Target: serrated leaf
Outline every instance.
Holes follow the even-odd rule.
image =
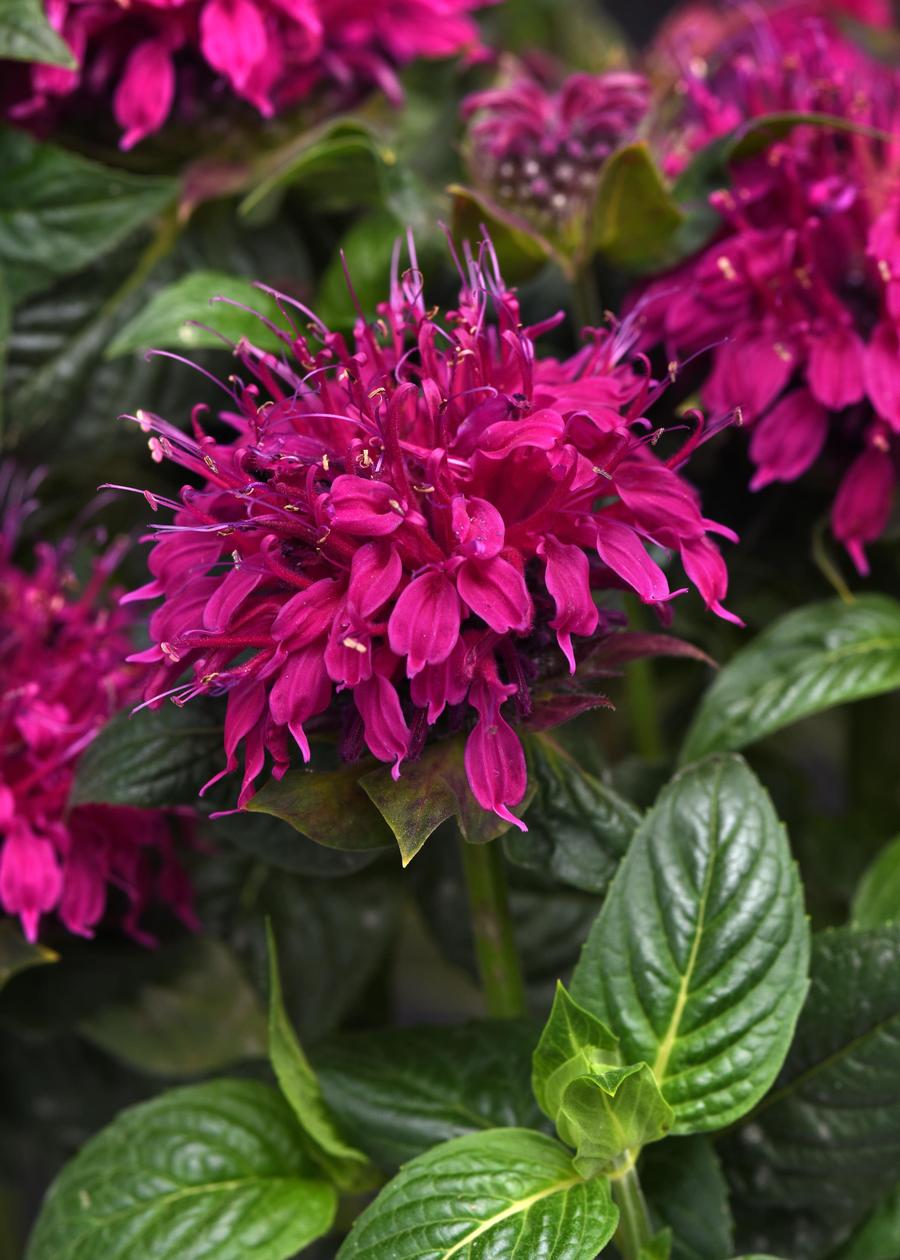
[[[838,600],[812,605],[788,614],[761,633],[723,668],[700,704],[682,749],[681,762],[688,762],[715,751],[738,750],[794,722],[837,705],[900,688],[900,603],[884,595],[865,595],[848,605]]]
[[[900,1260],[900,1187],[890,1194],[854,1232],[850,1239],[834,1254],[833,1260]]]
[[[640,820],[640,813],[631,803],[579,764],[570,751],[551,735],[543,733],[526,736],[525,743],[529,766],[529,781],[536,786],[536,795],[527,812],[528,833],[508,832],[504,839],[504,849],[510,861],[527,869],[534,870],[584,891],[600,893],[605,890]]]
[[[708,1131],[730,1123],[748,1111],[772,1083],[784,1060],[807,986],[808,936],[799,881],[786,838],[766,792],[740,757],[715,757],[679,773],[663,791],[635,835],[586,944],[572,980],[572,995],[614,1030],[625,1061],[650,1063],[664,1096],[676,1113],[675,1133]]]
[[[244,337],[260,348],[277,352],[285,349],[285,344],[253,311],[257,312],[280,327],[287,327],[274,299],[246,279],[221,272],[204,270],[194,272],[158,290],[144,307],[121,328],[106,349],[105,356],[109,358],[153,348],[194,350],[203,348],[226,349],[222,337],[235,344]]]
[[[331,210],[354,208],[380,201],[379,167],[392,156],[380,148],[372,131],[360,120],[347,116],[333,118],[321,128],[301,134],[279,149],[264,155],[257,168],[253,187],[239,204],[240,215],[258,218],[277,207],[278,200],[289,187],[306,189],[308,195],[319,207]]]
[[[195,803],[199,789],[224,763],[222,715],[216,706],[193,703],[182,708],[166,703],[159,709],[120,713],[104,727],[80,760],[71,799],[73,804],[111,804],[153,809]]]
[[[302,1129],[305,1147],[314,1163],[342,1190],[351,1191],[367,1188],[373,1184],[372,1170],[367,1157],[344,1140],[325,1102],[315,1073],[301,1046],[284,1006],[275,941],[270,921],[266,923],[269,958],[269,1056],[280,1087],[293,1110]]]
[[[53,951],[37,943],[33,944],[26,940],[16,923],[8,921],[0,921],[0,990],[15,975],[29,968],[58,961],[58,955]]]
[[[60,66],[71,69],[77,67],[77,62],[71,50],[49,23],[40,0],[0,0],[0,58]]]
[[[5,173],[0,189],[0,260],[13,304],[47,287],[60,277],[83,270],[173,203],[178,189],[175,180],[135,175],[108,168],[51,145],[39,144],[18,131],[0,129],[0,167]]]
[[[568,1152],[552,1138],[524,1129],[496,1129],[459,1138],[435,1148],[406,1165],[355,1222],[337,1257],[343,1260],[469,1260],[481,1260],[490,1255],[513,1260],[593,1260],[615,1231],[618,1215],[605,1180],[584,1181],[575,1170]]]
[[[564,1089],[556,1119],[560,1138],[577,1151],[573,1164],[582,1175],[591,1176],[613,1171],[630,1153],[661,1139],[672,1129],[675,1114],[662,1097],[652,1071],[645,1062],[621,1067],[595,1068],[591,1074],[575,1077]]]
[[[380,850],[349,851],[327,848],[301,835],[290,825],[271,815],[241,811],[210,820],[209,825],[217,844],[224,844],[267,865],[312,878],[341,878],[361,871],[378,859]]]
[[[531,1090],[530,1067],[536,1028],[527,1020],[476,1021],[455,1027],[426,1027],[346,1034],[316,1046],[311,1054],[325,1099],[346,1134],[383,1168],[390,1170],[443,1142],[470,1133],[500,1127],[533,1127],[542,1121]]]
[[[479,805],[470,789],[464,763],[464,739],[458,737],[439,741],[427,747],[417,760],[403,766],[400,778],[394,781],[387,766],[365,774],[359,782],[389,826],[399,848],[404,867],[408,864],[433,832],[449,818],[455,818],[465,840],[474,843],[484,843],[506,832],[511,825]],[[530,784],[525,798],[516,811],[522,813],[533,795],[534,785]]]
[[[673,1260],[718,1260],[733,1253],[733,1227],[728,1201],[728,1188],[720,1164],[710,1140],[699,1135],[669,1140],[652,1146],[641,1154],[639,1169],[641,1183],[655,1223],[670,1227],[673,1234]]]
[[[271,779],[248,802],[247,810],[272,815],[288,823],[301,834],[326,847],[351,852],[393,847],[393,835],[364,790],[362,781],[369,773],[364,765],[345,765],[336,770],[290,770],[281,780]]]
[[[854,1223],[896,1184],[900,1153],[900,924],[865,930],[841,929],[828,931],[814,938],[811,987],[788,1058],[774,1088],[726,1147],[729,1172],[742,1204],[756,1224],[761,1213],[783,1214],[790,1223],[799,1225],[805,1216],[813,1217],[827,1244]]]
[[[864,874],[854,896],[851,914],[853,925],[859,928],[875,927],[900,920],[900,835],[879,853]]]
[[[618,1040],[601,1021],[574,1001],[561,982],[557,982],[552,1009],[534,1051],[532,1063],[532,1086],[539,1106],[551,1120],[556,1120],[563,1090],[570,1079],[579,1072],[589,1071],[595,1058],[597,1062],[613,1064],[618,1062]],[[566,1069],[573,1064],[565,1081],[559,1074],[561,1069]]]
[[[641,270],[657,265],[666,259],[684,216],[655,163],[647,143],[637,142],[617,150],[602,167],[593,210],[593,243],[596,250],[608,261],[631,270]]]
[[[206,938],[189,941],[177,949],[170,978],[148,981],[122,1002],[102,1007],[79,1024],[79,1033],[111,1055],[144,1072],[168,1077],[194,1076],[221,1068],[242,1059],[262,1058],[266,1052],[265,1018],[257,997],[229,950],[221,943]]]
[[[174,1090],[122,1113],[67,1165],[50,1188],[27,1249],[26,1260],[76,1260],[102,1256],[107,1260],[197,1260],[209,1256],[212,1239],[217,1260],[285,1260],[330,1229],[337,1201],[333,1187],[313,1177],[290,1108],[275,1090],[250,1080],[223,1080]]]

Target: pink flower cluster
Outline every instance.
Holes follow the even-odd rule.
[[[52,121],[63,103],[111,95],[114,118],[123,131],[121,147],[127,149],[163,126],[177,100],[182,106],[209,94],[211,83],[225,87],[267,117],[302,100],[323,84],[335,90],[339,103],[346,103],[368,87],[378,86],[396,101],[402,95],[395,71],[416,58],[439,58],[479,48],[478,30],[469,13],[486,0],[295,0],[45,0],[49,21],[68,44],[80,65],[75,70],[43,65],[3,65],[0,99],[9,118],[40,127]]]
[[[122,889],[130,903],[124,919],[125,930],[142,942],[153,941],[138,925],[143,910],[154,897],[170,904],[187,924],[193,924],[190,891],[174,851],[173,827],[180,821],[158,812],[102,805],[68,805],[78,759],[111,715],[135,696],[135,672],[122,662],[130,646],[125,614],[106,608],[100,594],[117,556],[112,552],[96,564],[89,582],[80,590],[62,552],[43,542],[36,548],[34,573],[15,566],[11,557],[17,531],[17,506],[9,508],[0,540],[0,905],[7,914],[19,916],[28,940],[36,940],[41,916],[55,910],[68,931],[89,937],[105,911],[108,884]]]
[[[675,551],[709,607],[725,617],[726,566],[706,533],[730,532],[703,519],[695,492],[650,449],[644,411],[659,392],[652,381],[623,361],[627,332],[588,331],[584,348],[567,360],[536,359],[535,340],[563,317],[523,328],[516,296],[504,286],[489,246],[462,268],[459,305],[442,319],[427,306],[411,243],[412,269],[395,279],[374,323],[359,319],[350,345],[295,302],[278,295],[291,331],[280,330],[285,352],[276,357],[242,341],[235,350],[255,381],[228,380],[229,405],[219,417],[235,431],[230,441],[207,433],[196,410],[190,437],[156,416],[138,413],[155,459],[171,458],[201,480],[171,503],[175,524],[156,527],[149,565],[153,579],[128,599],[162,599],[149,624],[152,646],[132,659],[149,667],[145,696],[156,703],[169,694],[180,704],[200,693],[227,694],[224,773],[236,770],[244,742],[243,807],[270,754],[276,777],[288,770],[294,745],[309,760],[309,724],[343,722],[345,756],[368,751],[399,774],[403,760],[418,755],[430,727],[458,730],[473,718],[464,756],[468,779],[479,804],[510,822],[526,791],[525,756],[511,720],[528,714],[535,658],[547,656],[554,638],[570,671],[576,671],[575,635],[590,641],[606,624],[592,593],[607,588],[634,590],[644,602],[663,607],[674,593],[647,544]],[[304,315],[298,327],[288,302]]]
[[[734,164],[732,187],[712,197],[723,226],[711,245],[650,289],[647,342],[663,340],[671,356],[690,354],[717,342],[701,397],[712,410],[739,407],[750,430],[750,456],[756,468],[750,488],[797,479],[823,455],[841,478],[832,507],[832,528],[862,574],[867,572],[865,545],[879,538],[888,520],[900,462],[900,73],[874,61],[822,16],[791,9],[745,25],[716,50],[710,66],[683,46],[684,134],[689,150],[752,118],[778,111],[810,111],[834,116],[839,125],[799,125],[763,152]],[[670,169],[683,167],[686,155],[682,141],[670,157]]]
[[[624,72],[612,72],[601,75],[580,73],[569,76],[557,91],[548,90],[537,78],[520,74],[511,84],[471,94],[463,103],[463,116],[472,120],[468,131],[469,167],[476,182],[494,193],[501,202],[538,221],[557,224],[584,210],[591,203],[603,162],[617,148],[631,139],[648,106],[649,88],[640,75]]]

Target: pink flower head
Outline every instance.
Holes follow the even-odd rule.
[[[714,242],[643,293],[646,346],[661,340],[673,359],[714,345],[701,398],[714,411],[739,408],[749,431],[753,489],[796,479],[817,463],[834,485],[843,478],[832,516],[833,528],[862,574],[868,570],[863,545],[877,539],[888,520],[900,456],[900,72],[872,60],[827,18],[804,3],[770,9],[768,17],[745,20],[704,57],[690,56],[690,42],[672,45],[681,63],[680,96],[684,103],[669,153],[670,170],[681,170],[693,152],[728,129],[770,113],[794,111],[832,115],[844,126],[800,125],[758,154],[733,163],[731,187],[711,197],[722,223]],[[873,499],[863,511],[860,488],[872,487]]]
[[[312,96],[327,94],[329,107],[345,107],[373,86],[385,91],[396,104],[403,98],[396,72],[416,58],[445,57],[480,48],[479,33],[470,12],[489,0],[354,0],[118,0],[45,0],[48,18],[80,62],[77,70],[19,63],[0,63],[0,109],[10,120],[46,130],[63,110],[83,114],[111,98],[113,117],[122,130],[121,148],[129,148],[164,125],[175,104],[184,116],[196,111],[198,102],[222,85],[267,117]]]
[[[547,89],[536,77],[528,77],[523,73],[510,84],[472,94],[463,103],[463,116],[471,121],[468,133],[468,164],[475,183],[496,195],[498,200],[544,227],[561,224],[585,212],[592,202],[602,164],[616,148],[631,140],[648,107],[649,87],[641,76],[625,72],[611,72],[600,75],[573,74],[555,91]]]
[[[436,736],[470,723],[465,765],[479,804],[508,820],[526,792],[525,763],[515,722],[528,714],[539,661],[559,650],[557,670],[577,670],[576,640],[586,646],[610,625],[592,595],[606,588],[629,589],[664,612],[674,593],[650,545],[682,553],[706,602],[724,616],[725,573],[694,491],[650,449],[643,412],[659,391],[624,360],[628,330],[588,331],[586,346],[567,361],[536,358],[537,328],[522,327],[516,296],[504,286],[489,244],[475,261],[467,251],[458,306],[443,319],[427,308],[411,242],[412,270],[395,278],[373,324],[360,318],[349,343],[301,307],[302,323],[294,323],[290,299],[279,297],[288,325],[278,357],[242,341],[235,349],[251,383],[231,377],[221,418],[234,432],[229,439],[207,433],[197,408],[189,436],[158,417],[138,413],[153,449],[187,468],[197,484],[183,491],[172,524],[156,527],[149,564],[154,579],[132,597],[162,599],[149,621],[151,646],[134,658],[150,667],[144,694],[153,704],[170,694],[179,704],[202,693],[226,694],[225,772],[245,767],[238,805],[245,805],[269,755],[276,777],[288,770],[294,746],[309,760],[309,728],[342,725],[346,754],[366,748],[398,775],[432,727]]]
[[[134,937],[150,942],[137,923],[142,909],[156,895],[168,900],[186,922],[193,923],[190,894],[175,855],[172,822],[164,813],[100,805],[68,805],[79,757],[111,715],[135,696],[136,671],[121,662],[129,649],[128,616],[105,603],[101,592],[120,553],[111,551],[97,562],[87,585],[79,589],[62,550],[43,543],[36,548],[34,571],[26,571],[13,564],[12,555],[23,507],[9,467],[0,470],[4,492],[13,484],[0,538],[0,908],[19,918],[29,940],[36,941],[41,917],[54,911],[70,932],[89,937],[105,911],[108,884],[119,886],[130,902],[124,924]]]

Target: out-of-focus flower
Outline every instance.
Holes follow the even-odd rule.
[[[868,571],[864,545],[878,538],[887,523],[900,457],[900,74],[870,58],[826,17],[811,14],[806,6],[790,6],[743,25],[705,58],[692,57],[682,44],[681,111],[672,125],[669,170],[680,171],[691,153],[729,129],[765,114],[789,111],[829,114],[840,124],[795,126],[783,139],[733,165],[731,186],[711,198],[723,224],[713,243],[641,296],[648,319],[645,345],[661,339],[673,358],[716,344],[702,397],[712,410],[739,407],[749,430],[754,489],[799,477],[823,454],[837,463],[842,475],[832,510],[832,528],[862,574]]]
[[[41,916],[54,911],[70,932],[89,937],[105,911],[108,884],[122,889],[129,901],[123,925],[137,940],[153,943],[138,924],[144,908],[155,898],[168,902],[187,924],[193,924],[190,889],[174,850],[174,826],[191,823],[159,812],[102,805],[68,805],[79,757],[111,715],[136,695],[136,671],[122,662],[129,649],[128,616],[105,603],[101,592],[120,553],[113,550],[96,562],[90,579],[79,589],[63,550],[42,543],[36,547],[33,573],[15,566],[11,557],[24,504],[9,466],[0,471],[8,498],[0,544],[0,905],[8,914],[18,916],[29,940],[36,940]]]
[[[727,582],[724,562],[706,534],[730,532],[703,519],[695,492],[650,449],[644,411],[659,389],[625,362],[628,330],[587,331],[585,347],[568,360],[536,359],[535,342],[562,317],[523,328],[515,295],[504,286],[489,245],[477,262],[467,255],[458,307],[442,318],[426,305],[411,243],[412,268],[394,281],[374,323],[358,320],[351,345],[290,299],[280,298],[289,325],[280,357],[241,342],[235,350],[255,383],[230,378],[222,420],[235,431],[230,440],[207,433],[196,409],[190,437],[156,416],[138,413],[155,459],[172,458],[201,480],[175,503],[147,497],[174,510],[174,524],[157,527],[149,563],[152,580],[128,599],[163,599],[149,621],[151,647],[131,659],[148,666],[147,700],[227,693],[224,774],[245,763],[239,806],[248,802],[269,753],[278,777],[288,769],[294,745],[309,760],[309,724],[342,724],[345,756],[368,750],[400,774],[403,760],[418,755],[430,727],[457,731],[471,719],[465,762],[471,789],[482,807],[519,826],[511,811],[526,793],[526,760],[512,723],[530,712],[537,662],[558,648],[572,673],[578,665],[573,638],[591,641],[609,626],[591,593],[608,587],[630,590],[663,610],[674,593],[647,543],[679,552],[688,577],[720,616]]]
[[[330,90],[336,105],[345,105],[375,85],[397,103],[403,95],[395,72],[414,59],[443,57],[479,49],[478,29],[469,14],[488,0],[382,0],[377,5],[365,0],[131,0],[45,0],[48,19],[72,50],[79,63],[78,70],[3,62],[0,106],[8,118],[40,129],[50,126],[64,105],[78,109],[111,99],[115,119],[122,130],[121,147],[128,149],[164,124],[176,102],[186,110],[218,90],[229,90],[268,117],[299,102],[320,88]]]
[[[615,149],[631,140],[648,107],[648,85],[641,76],[624,71],[597,75],[582,73],[571,75],[558,90],[551,90],[521,69],[510,84],[472,94],[463,102],[463,116],[470,121],[467,138],[467,163],[472,181],[506,207],[531,220],[540,230],[555,232],[571,220],[584,218],[592,206],[603,164]]]

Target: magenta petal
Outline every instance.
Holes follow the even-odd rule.
[[[522,633],[529,628],[533,615],[533,607],[522,573],[500,555],[486,560],[467,559],[457,573],[457,589],[465,604],[499,634],[513,629]]]
[[[467,778],[473,794],[482,808],[493,812],[522,831],[528,831],[525,823],[510,812],[510,807],[519,804],[524,797],[527,786],[527,769],[521,742],[506,721],[497,713],[488,718],[480,717],[466,742],[464,761]]]
[[[137,45],[129,56],[115,92],[113,103],[115,119],[125,132],[119,146],[126,151],[163,125],[171,109],[175,92],[175,73],[170,51],[162,40],[151,39]]]
[[[204,606],[202,621],[204,628],[213,631],[221,631],[227,629],[241,606],[259,584],[265,575],[264,571],[247,565],[240,565],[230,570]]]
[[[349,475],[341,475],[334,479],[329,498],[329,513],[333,528],[355,535],[378,537],[394,532],[403,521],[403,509],[392,486],[383,482],[369,480]]]
[[[64,863],[62,875],[62,890],[59,905],[59,917],[68,930],[78,935],[89,937],[93,935],[93,928],[102,916],[105,907],[107,871],[96,853],[90,852],[84,841],[74,844]]]
[[[370,617],[393,595],[402,575],[402,564],[394,547],[387,542],[379,541],[363,545],[353,556],[348,594],[348,603],[353,613],[364,619]]]
[[[559,644],[568,661],[571,673],[575,672],[575,661],[570,634],[591,635],[596,628],[599,620],[598,610],[591,596],[589,563],[583,550],[575,544],[563,544],[549,534],[538,546],[538,553],[545,559],[545,582],[556,606],[556,616],[549,626],[556,631]]]
[[[390,680],[379,674],[374,674],[371,678],[360,684],[353,692],[355,704],[363,720],[366,744],[375,757],[386,762],[395,762],[391,773],[395,779],[399,776],[399,766],[409,749],[410,733],[405,721],[397,692]]]
[[[863,545],[876,540],[882,534],[890,514],[895,485],[895,475],[890,455],[885,451],[869,448],[857,457],[843,478],[832,508],[832,528],[836,538],[845,546],[860,574],[867,575],[869,568]]]
[[[304,723],[327,708],[331,698],[332,689],[331,682],[325,671],[321,644],[317,643],[290,654],[271,689],[269,696],[269,707],[274,722],[289,728],[306,762],[310,757],[309,744],[303,728]]]
[[[481,435],[477,444],[478,452],[490,459],[504,459],[514,450],[523,447],[532,447],[542,450],[550,450],[556,445],[562,436],[565,426],[562,416],[552,410],[540,410],[521,420],[504,420],[490,426]]]
[[[265,60],[268,44],[264,21],[260,10],[252,0],[207,0],[200,14],[200,35],[202,52],[210,66],[228,79],[236,91],[241,92],[245,89],[256,66]]]
[[[446,706],[462,703],[469,689],[470,680],[465,669],[467,653],[464,638],[460,637],[447,659],[439,664],[426,666],[411,679],[410,691],[413,704],[418,708],[427,710],[428,725],[434,725]]]
[[[300,648],[324,635],[329,629],[337,608],[342,600],[342,583],[336,579],[324,578],[288,599],[281,608],[272,625],[273,640],[285,642],[290,649]]]
[[[786,395],[760,420],[754,424],[750,443],[750,456],[758,468],[751,482],[751,490],[757,490],[774,481],[790,482],[804,473],[820,454],[828,432],[828,415],[824,407],[806,389],[797,389]]]
[[[811,338],[807,376],[811,392],[818,401],[830,409],[838,410],[857,402],[865,395],[864,374],[865,346],[861,339],[852,329],[839,326]]]
[[[498,554],[503,548],[505,536],[505,525],[502,515],[494,505],[483,499],[456,495],[451,502],[451,517],[452,529],[462,554],[488,559]]]
[[[865,360],[865,376],[867,393],[876,411],[896,432],[900,432],[900,340],[895,325],[883,322],[875,330],[867,348]]]
[[[724,619],[738,625],[744,625],[741,619],[724,608],[721,602],[727,593],[728,577],[724,560],[715,546],[704,537],[700,536],[682,541],[680,552],[685,571],[700,593],[707,607]]]
[[[438,664],[447,659],[455,645],[459,636],[461,610],[459,598],[453,584],[442,572],[430,571],[414,579],[400,595],[391,614],[388,629],[391,650],[399,656],[407,658],[407,675],[412,678],[427,664]]]
[[[0,902],[7,913],[19,916],[27,939],[33,943],[37,938],[40,916],[56,905],[62,889],[62,877],[53,843],[34,834],[23,826],[15,826],[9,831],[0,853]]]
[[[597,550],[601,560],[640,596],[643,602],[651,603],[667,599],[671,593],[664,573],[647,552],[639,537],[633,530],[618,522],[601,517],[597,521]]]
[[[741,408],[746,419],[752,419],[761,414],[785,387],[796,366],[796,357],[791,347],[782,344],[773,335],[745,332],[738,333],[716,351],[713,369],[703,393],[705,403],[714,411]]]

